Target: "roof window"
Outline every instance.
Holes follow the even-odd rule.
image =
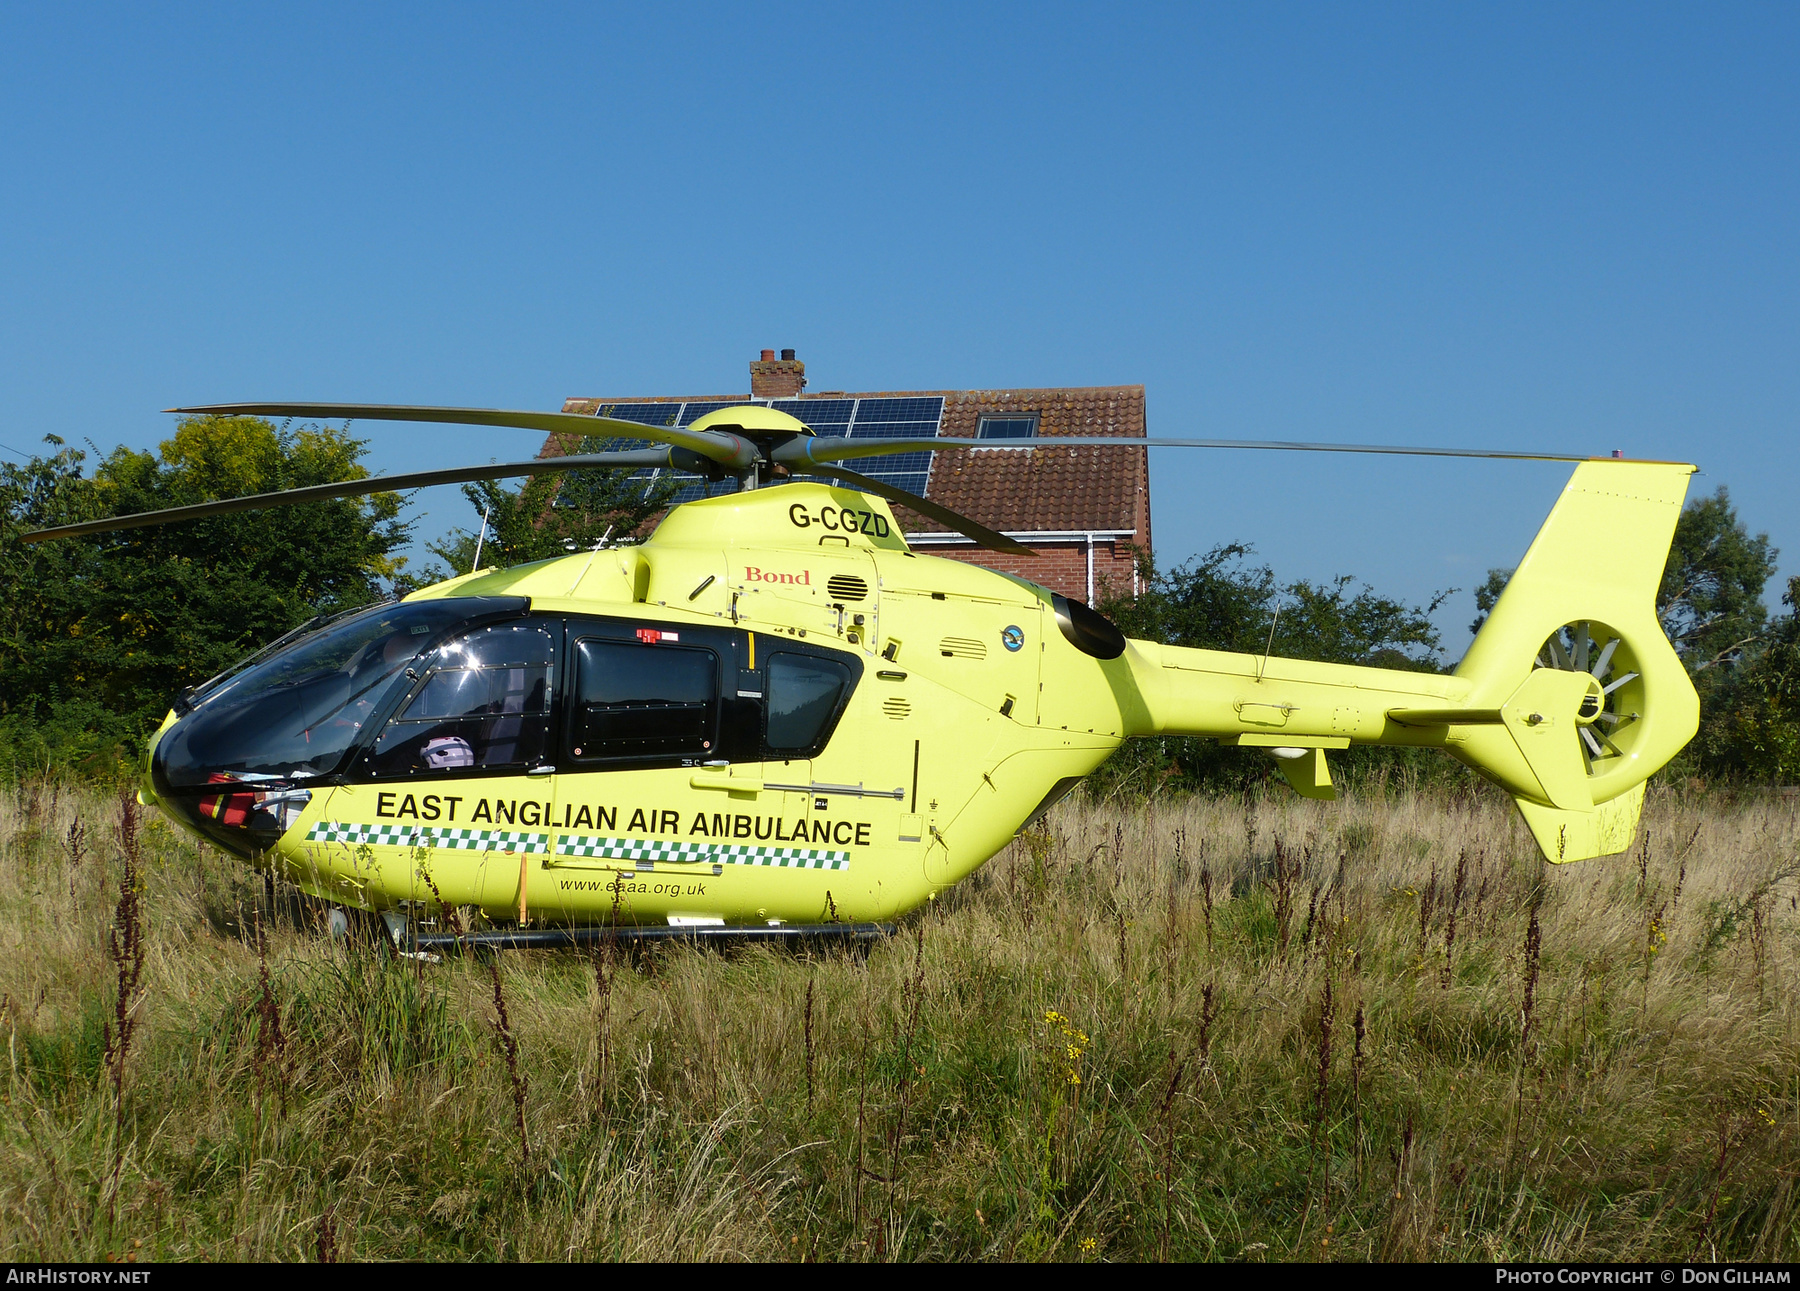
[[[1010,439],[1029,438],[1036,435],[1039,422],[1038,413],[1020,415],[996,416],[984,416],[979,419],[976,438],[981,439]]]

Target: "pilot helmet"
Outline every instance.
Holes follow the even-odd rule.
[[[474,755],[470,744],[460,736],[434,738],[426,742],[421,751],[422,760],[427,768],[436,770],[473,767]]]

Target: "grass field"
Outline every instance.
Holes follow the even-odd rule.
[[[540,952],[422,964],[318,935],[317,913],[217,851],[199,851],[149,813],[128,841],[116,798],[40,785],[0,801],[0,1008],[8,1051],[0,1150],[0,1246],[5,1259],[1288,1259],[1800,1259],[1800,823],[1790,797],[1652,794],[1639,850],[1613,860],[1546,868],[1504,800],[1390,793],[1323,805],[1289,798],[1202,800],[1130,810],[1070,804],[866,958],[670,950],[635,958]],[[138,853],[139,887],[120,903],[125,848]]]

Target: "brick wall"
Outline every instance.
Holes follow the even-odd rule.
[[[1020,576],[1074,599],[1088,601],[1087,547],[1085,542],[1051,543],[1034,546],[1035,556],[1027,558],[969,545],[921,545],[915,548],[920,554],[948,557],[985,568]],[[1127,541],[1096,540],[1094,547],[1094,602],[1100,602],[1111,596],[1135,594],[1135,548]]]

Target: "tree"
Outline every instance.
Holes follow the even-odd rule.
[[[1768,619],[1762,592],[1776,568],[1777,553],[1765,533],[1750,537],[1730,502],[1727,489],[1722,484],[1712,496],[1696,498],[1683,508],[1658,596],[1658,614],[1667,635],[1693,675],[1735,661],[1759,640]]]
[[[1800,578],[1790,579],[1783,600],[1790,610],[1769,625],[1759,649],[1746,653],[1708,697],[1699,741],[1701,766],[1705,771],[1762,783],[1789,784],[1800,782]]]
[[[1189,647],[1370,666],[1432,671],[1440,668],[1440,635],[1429,618],[1452,592],[1437,593],[1428,606],[1410,606],[1380,595],[1366,584],[1353,591],[1354,577],[1341,576],[1321,585],[1300,581],[1280,585],[1269,566],[1248,564],[1254,550],[1246,544],[1223,544],[1175,569],[1159,571],[1148,554],[1139,560],[1143,591],[1137,596],[1106,599],[1101,608],[1130,636]],[[1241,788],[1270,778],[1270,760],[1193,737],[1130,741],[1096,776],[1100,791],[1150,792],[1166,786]],[[1360,766],[1366,755],[1357,750],[1351,761]]]
[[[1703,768],[1764,783],[1789,784],[1800,782],[1800,578],[1792,578],[1782,599],[1789,611],[1770,623],[1757,647],[1744,653],[1714,694],[1701,734]]]
[[[1478,634],[1487,620],[1514,571],[1509,568],[1489,568],[1485,582],[1474,591],[1477,610],[1476,617],[1469,627],[1471,635]]]
[[[1171,644],[1230,651],[1259,650],[1263,642],[1255,639],[1258,629],[1267,625],[1269,607],[1276,593],[1273,573],[1267,566],[1246,567],[1241,564],[1254,550],[1246,544],[1223,544],[1175,569],[1159,571],[1149,553],[1139,553],[1139,572],[1144,591],[1135,597],[1123,596],[1103,598],[1101,608],[1130,636]]]
[[[0,465],[0,727],[0,745],[51,747],[64,737],[92,753],[109,746],[130,749],[160,721],[172,696],[315,614],[378,600],[400,578],[410,525],[398,518],[402,500],[391,492],[26,546],[18,538],[28,530],[90,518],[363,477],[364,442],[330,426],[282,430],[263,419],[198,417],[183,421],[155,454],[118,448],[85,477],[86,455],[49,436],[52,453],[23,465]]]
[[[669,506],[681,484],[665,471],[652,481],[624,470],[587,470],[529,477],[521,487],[508,488],[497,481],[481,481],[463,486],[463,492],[478,516],[485,517],[486,537],[481,539],[481,529],[455,529],[442,541],[427,546],[449,569],[431,571],[443,578],[471,572],[479,538],[483,567],[504,567],[567,554],[606,539],[619,542],[639,541],[646,522]],[[617,448],[616,440],[588,436],[572,447],[558,445],[564,453],[592,453]]]
[[[1102,608],[1131,636],[1190,647],[1385,667],[1436,668],[1441,638],[1429,618],[1452,592],[1439,593],[1427,607],[1409,606],[1379,595],[1366,584],[1352,594],[1353,576],[1341,576],[1323,585],[1299,581],[1281,585],[1268,566],[1247,565],[1254,549],[1245,544],[1223,544],[1175,569],[1159,571],[1147,556],[1140,561],[1143,590],[1139,596],[1107,599]]]

